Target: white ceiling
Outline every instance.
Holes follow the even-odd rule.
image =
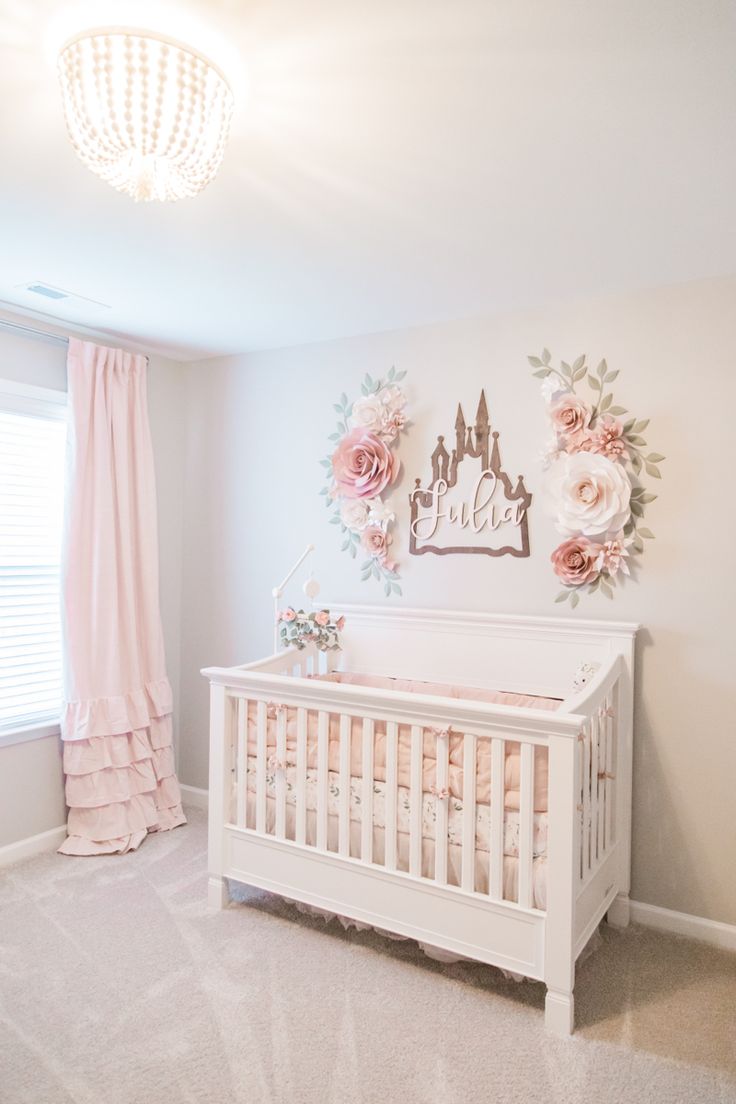
[[[79,307],[59,317],[132,338],[181,358],[287,345],[480,314],[572,296],[596,294],[736,272],[736,36],[734,4],[725,0],[444,0],[195,0],[146,4],[176,35],[177,12],[202,19],[238,59],[239,103],[223,166],[217,180],[197,198],[174,204],[135,204],[88,172],[67,143],[47,40],[54,18],[76,6],[54,0],[0,0],[0,302],[44,309],[44,304],[16,287],[38,279],[110,305],[109,309]],[[95,0],[96,23],[131,9],[131,1]]]

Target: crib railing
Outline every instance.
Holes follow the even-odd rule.
[[[225,818],[233,827],[404,874],[529,909],[542,905],[535,889],[535,779],[539,763],[549,755],[549,785],[555,785],[552,743],[556,729],[569,728],[573,718],[535,711],[538,731],[521,731],[499,719],[482,725],[442,723],[430,727],[423,718],[382,712],[371,716],[350,707],[336,709],[295,688],[300,684],[289,679],[292,689],[268,696],[243,686],[225,686],[226,763],[233,783]],[[579,797],[575,832],[576,878],[584,885],[615,842],[615,706],[618,668],[612,668],[604,682],[592,690],[584,712],[576,717],[579,726],[572,790]],[[317,656],[287,651],[243,672],[282,675],[316,674]],[[486,747],[491,766],[486,841],[481,845],[476,767],[480,747]],[[518,810],[508,808],[507,757],[510,748],[518,757]],[[462,765],[462,787],[450,787],[450,749],[452,740],[455,766]],[[385,764],[377,779],[376,726],[381,725]],[[409,754],[408,777],[399,785],[399,742]],[[437,771],[431,788],[424,784],[428,745]],[[339,745],[337,760],[330,763],[330,733]],[[552,847],[558,832],[550,816],[548,838]],[[355,749],[359,750],[360,778],[353,779]],[[509,713],[507,707],[491,707],[494,713]]]

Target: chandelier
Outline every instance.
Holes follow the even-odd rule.
[[[233,108],[232,90],[219,68],[196,50],[149,32],[112,28],[86,31],[67,42],[59,52],[58,67],[65,117],[70,140],[79,157],[94,173],[135,200],[174,200],[197,195],[214,178],[222,160]]]

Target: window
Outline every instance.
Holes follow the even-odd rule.
[[[62,697],[62,663],[60,613],[60,560],[63,509],[66,425],[66,394],[0,380],[0,743],[52,730],[58,724]]]

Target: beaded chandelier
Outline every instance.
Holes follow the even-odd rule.
[[[174,200],[197,195],[214,178],[222,160],[232,115],[233,97],[230,86],[218,68],[194,49],[165,39],[153,33],[114,28],[89,30],[67,42],[59,53],[58,69],[68,134],[79,157],[94,173],[135,200]]]

